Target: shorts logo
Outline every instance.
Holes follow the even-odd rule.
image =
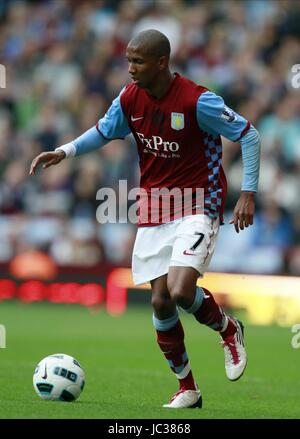
[[[226,120],[230,123],[236,120],[236,115],[233,110],[232,110],[226,106],[225,105],[222,113],[220,117]]]
[[[194,253],[190,253],[186,250],[182,253],[185,255],[198,256],[198,255]]]
[[[172,112],[171,115],[171,127],[176,130],[182,130],[184,127],[184,114],[182,113],[178,113]]]

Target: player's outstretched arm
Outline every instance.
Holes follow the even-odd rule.
[[[112,140],[118,138],[124,138],[131,132],[126,117],[124,116],[120,101],[120,96],[124,89],[123,89],[120,94],[112,103],[105,115],[95,126],[91,128],[71,142],[61,146],[52,151],[45,152],[40,154],[32,161],[29,174],[33,176],[39,165],[43,164],[43,168],[47,168],[51,166],[59,163],[65,158],[77,156],[97,150],[108,143]]]
[[[58,150],[56,151],[52,151],[44,152],[35,157],[32,162],[30,167],[30,171],[29,174],[31,175],[35,175],[35,172],[39,165],[43,164],[43,168],[47,168],[53,165],[55,165],[59,163],[66,157],[66,153],[62,150]]]

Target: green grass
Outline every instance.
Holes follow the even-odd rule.
[[[182,319],[186,335],[186,344],[195,377],[202,391],[204,402],[202,410],[168,410],[161,407],[177,389],[177,381],[156,345],[150,307],[131,308],[121,317],[111,317],[103,310],[93,312],[76,305],[31,304],[27,305],[16,302],[2,302],[0,306],[0,323],[5,325],[7,334],[6,349],[0,349],[0,418],[71,418],[134,419],[253,418],[300,418],[299,398],[300,392],[299,368],[300,362],[300,351],[291,347],[291,328],[246,326],[246,344],[249,360],[245,374],[239,382],[230,383],[225,376],[222,350],[218,342],[218,336],[212,331],[200,325],[190,316],[183,314]],[[35,366],[44,356],[59,352],[70,354],[79,360],[86,372],[86,386],[80,398],[74,403],[43,401],[36,395],[32,385],[32,377]]]

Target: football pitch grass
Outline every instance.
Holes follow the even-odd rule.
[[[177,389],[177,380],[171,372],[156,343],[152,323],[150,306],[130,306],[126,313],[118,317],[111,317],[103,309],[92,311],[77,305],[57,305],[45,303],[25,304],[18,302],[1,302],[0,307],[0,323],[6,327],[6,348],[0,349],[0,418],[5,419],[15,418],[20,419],[28,418],[43,419],[55,418],[140,419],[186,419],[229,418],[234,419],[253,418],[300,418],[300,396],[300,349],[293,349],[291,345],[291,328],[246,326],[245,338],[249,361],[244,376],[237,382],[229,382],[225,375],[223,354],[218,335],[204,326],[200,326],[191,316],[180,313],[186,336],[186,344],[194,375],[203,394],[203,409],[172,410],[161,407]],[[86,373],[86,385],[79,399],[73,403],[44,401],[37,396],[32,385],[32,377],[36,365],[43,357],[54,353],[65,353],[73,356],[80,362]]]

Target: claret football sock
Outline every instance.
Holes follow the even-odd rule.
[[[177,311],[174,316],[168,319],[160,320],[153,315],[153,321],[157,336],[157,342],[167,361],[169,366],[176,376],[179,382],[180,389],[191,390],[195,390],[196,388],[189,361],[184,342],[184,331],[178,316]]]
[[[208,290],[204,288],[196,287],[196,291],[194,301],[191,307],[185,311],[194,315],[195,317],[200,323],[210,327],[211,328],[216,331],[221,331],[230,332],[233,328],[234,323],[228,318],[220,306],[216,303],[212,294]]]
[[[223,327],[220,331],[220,334],[223,339],[224,339],[229,336],[231,336],[235,334],[237,330],[237,326],[235,321],[232,317],[226,316],[226,321]]]
[[[208,326],[216,331],[218,331],[222,339],[221,345],[224,349],[225,359],[225,368],[227,377],[232,381],[235,381],[243,375],[247,362],[247,356],[244,345],[244,328],[241,322],[230,316],[227,316],[219,305],[215,301],[212,295],[207,289],[197,287],[193,303],[190,308],[184,310],[187,312],[193,314],[199,322]]]

